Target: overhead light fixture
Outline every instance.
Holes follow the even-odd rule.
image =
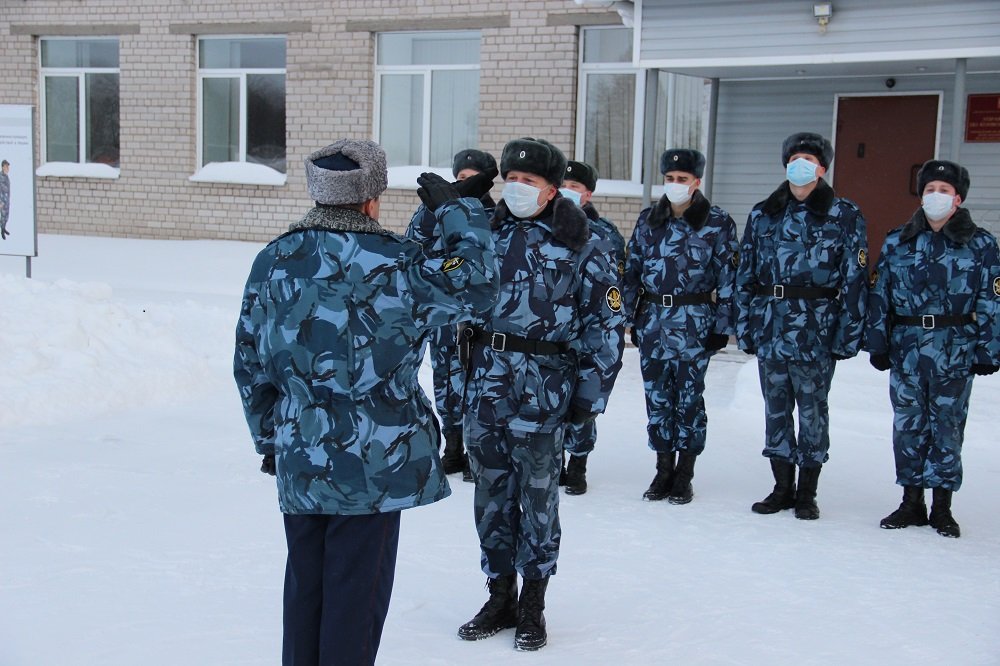
[[[831,1],[824,3],[815,3],[813,7],[814,17],[819,25],[820,33],[824,34],[831,19],[833,10]]]

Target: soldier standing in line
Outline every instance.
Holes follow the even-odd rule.
[[[9,218],[10,202],[10,195],[11,191],[9,177],[10,164],[5,158],[0,164],[0,240],[4,240],[11,234],[7,229],[7,223]]]
[[[378,143],[343,138],[305,158],[308,191],[317,205],[257,255],[246,284],[236,335],[234,374],[257,453],[264,456],[261,471],[274,475],[289,548],[284,582],[283,665],[374,664],[392,590],[401,510],[436,502],[451,494],[437,454],[438,437],[433,411],[417,380],[426,331],[467,320],[491,306],[498,292],[494,248],[484,208],[476,198],[460,198],[454,187],[433,173],[420,176],[418,194],[437,219],[445,254],[428,259],[419,244],[384,230],[378,223],[380,196],[387,186],[386,155]]]
[[[463,443],[463,409],[464,373],[457,355],[456,326],[446,326],[431,332],[429,339],[436,411],[440,419],[444,446],[442,461],[445,474],[463,473],[463,481],[472,482],[472,477]],[[474,149],[459,151],[453,158],[452,174],[457,179],[454,185],[461,196],[480,199],[488,217],[492,215],[495,203],[490,196],[493,180],[498,174],[495,158],[489,153]],[[444,249],[435,230],[438,222],[434,213],[421,205],[412,218],[404,235],[421,243],[428,256],[439,256]]]
[[[770,514],[794,507],[796,518],[810,520],[820,517],[815,499],[820,468],[828,460],[829,440],[828,397],[836,362],[855,356],[861,344],[867,298],[867,244],[864,217],[855,203],[837,196],[822,178],[833,159],[833,147],[824,137],[814,133],[796,133],[784,140],[781,153],[787,181],[749,213],[742,241],[736,291],[738,310],[736,336],[740,349],[757,357],[766,418],[766,441],[763,455],[769,459],[776,486],[765,499],[751,506],[755,513]],[[795,432],[793,412],[798,407],[799,432]],[[800,469],[796,490],[795,469]]]
[[[566,174],[560,193],[581,207],[588,219],[592,231],[612,245],[612,255],[608,258],[620,277],[624,269],[625,241],[621,234],[613,223],[600,215],[592,203],[592,198],[599,176],[597,170],[589,164],[570,160],[567,164]],[[589,454],[593,451],[596,441],[596,420],[582,425],[572,424],[567,425],[563,449],[570,455],[568,463],[560,475],[560,485],[564,486],[568,495],[582,495],[587,491],[586,466]]]
[[[703,395],[710,357],[726,345],[734,324],[733,288],[738,256],[735,223],[727,212],[711,204],[699,189],[706,162],[699,150],[674,149],[663,152],[659,167],[664,176],[665,194],[654,206],[641,211],[628,247],[624,279],[625,302],[631,315],[635,341],[639,349],[648,418],[649,447],[656,453],[656,475],[643,497],[652,501],[667,499],[672,504],[688,504],[693,498],[692,480],[696,458],[705,448],[707,420]]]
[[[996,238],[973,222],[967,209],[959,207],[966,199],[970,183],[968,171],[954,162],[933,160],[925,163],[918,174],[918,191],[922,193],[922,204],[906,224],[888,233],[872,281],[865,346],[872,365],[882,372],[890,368],[890,397],[894,411],[893,442],[897,484],[903,487],[903,499],[898,509],[882,520],[880,526],[888,530],[930,524],[942,536],[958,538],[961,531],[951,512],[952,495],[962,484],[961,448],[974,375],[992,375],[1000,366],[1000,260]],[[923,489],[931,487],[933,502],[929,519]]]
[[[514,644],[518,650],[536,650],[548,642],[543,611],[548,578],[555,574],[561,534],[558,513],[558,489],[563,433],[567,422],[583,425],[603,411],[621,365],[622,341],[621,295],[609,245],[591,231],[584,211],[557,192],[566,170],[566,159],[556,147],[542,139],[522,138],[506,144],[499,166],[506,185],[492,221],[501,287],[495,306],[473,327],[465,329],[460,344],[468,344],[469,362],[465,440],[475,481],[474,514],[480,542],[482,570],[487,574],[490,598],[474,618],[459,628],[458,635],[465,640],[479,640],[516,625]],[[517,574],[524,580],[518,597]]]

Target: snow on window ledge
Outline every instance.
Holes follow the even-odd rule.
[[[424,166],[397,166],[388,168],[388,188],[416,190],[418,186],[416,181],[420,174],[426,172],[434,172],[451,182],[455,180],[449,168],[440,168]]]
[[[120,169],[105,164],[95,163],[49,162],[40,166],[36,170],[36,176],[43,177],[68,177],[110,179],[118,179],[120,175]]]
[[[269,167],[259,164],[244,162],[212,162],[204,166],[187,179],[192,182],[220,183],[281,186],[286,184],[287,176]]]

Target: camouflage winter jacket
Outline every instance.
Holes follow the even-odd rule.
[[[624,270],[625,248],[625,241],[621,233],[613,223],[600,215],[592,203],[588,203],[581,207],[591,224],[591,228],[603,239],[610,242],[613,251],[610,258],[611,264],[617,270],[620,277]]]
[[[853,202],[837,197],[825,181],[819,180],[818,185],[805,201],[800,202],[793,197],[787,181],[765,201],[756,205],[749,215],[744,232],[736,281],[737,322],[736,337],[741,349],[752,351],[761,359],[785,361],[810,361],[833,356],[845,358],[856,355],[860,347],[865,323],[867,296],[867,243],[864,217]],[[835,291],[835,297],[805,298],[757,294],[759,289],[771,290],[776,287],[797,288],[824,288]]]
[[[538,354],[496,349],[490,345],[474,344],[467,390],[467,415],[485,424],[532,432],[550,432],[563,424],[571,410],[591,414],[603,412],[621,364],[623,315],[617,272],[610,263],[611,245],[594,233],[580,207],[558,195],[536,219],[520,219],[513,216],[501,200],[492,218],[500,281],[499,297],[493,308],[476,323],[486,331],[511,335],[530,340],[568,343],[566,353]]]
[[[732,335],[735,315],[733,299],[734,279],[738,255],[735,224],[727,212],[712,204],[698,190],[681,218],[672,217],[669,201],[664,195],[655,205],[641,212],[628,245],[624,281],[624,302],[636,331],[641,354],[650,358],[691,358],[704,353],[704,345],[710,333]],[[715,293],[714,302],[666,307],[641,300],[640,290],[654,297]]]
[[[375,221],[350,209],[315,207],[287,233],[272,241],[256,258],[245,289],[236,338],[234,372],[257,453],[276,455],[279,502],[282,512],[293,514],[366,514],[398,510],[434,502],[451,493],[439,464],[435,417],[417,379],[425,333],[430,329],[470,319],[496,299],[497,281],[493,242],[482,206],[476,199],[462,199],[445,204],[436,211],[449,256],[428,260],[418,244],[381,229]]]
[[[971,364],[1000,366],[1000,261],[997,241],[991,234],[975,225],[966,209],[960,207],[939,233],[931,230],[920,208],[907,223],[889,233],[882,248],[872,281],[865,349],[873,354],[889,354],[893,369],[908,375],[957,377],[968,376]],[[974,315],[974,321],[955,326],[939,326],[923,317],[927,316]],[[902,324],[893,317],[921,317],[921,325]]]

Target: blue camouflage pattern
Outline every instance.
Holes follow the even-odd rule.
[[[653,206],[642,211],[629,241],[623,281],[626,306],[630,313],[639,351],[648,420],[648,447],[657,452],[684,451],[697,455],[704,450],[708,421],[703,395],[711,351],[704,349],[709,334],[731,335],[733,331],[735,274],[739,259],[735,224],[728,212],[714,206],[697,189],[682,217],[675,217],[665,195]],[[714,302],[667,307],[642,301],[642,293],[673,296],[714,293]]]
[[[809,362],[783,361],[758,358],[759,379],[765,406],[765,446],[761,455],[808,467],[822,465],[828,461],[830,445],[829,428],[829,393],[836,365],[832,358],[827,357]],[[794,426],[794,413],[797,408],[799,427],[797,435]]]
[[[865,347],[872,354],[888,354],[890,362],[890,399],[894,409],[893,444],[898,482],[902,485],[959,489],[962,479],[961,450],[972,380],[972,364],[1000,366],[1000,254],[995,236],[975,225],[966,209],[959,207],[939,233],[931,229],[922,210],[918,209],[907,223],[887,234],[872,280]],[[893,316],[961,315],[974,314],[974,321],[963,325],[928,328],[896,322]]]
[[[386,231],[358,211],[318,206],[290,231],[271,242],[257,255],[246,284],[236,335],[234,374],[257,453],[275,455],[279,504],[283,513],[357,515],[399,510],[438,501],[450,493],[437,453],[438,437],[430,404],[417,381],[423,343],[429,330],[468,320],[491,306],[496,296],[497,277],[493,242],[482,206],[477,200],[464,198],[444,204],[435,211],[447,257],[426,258],[419,244]]]

